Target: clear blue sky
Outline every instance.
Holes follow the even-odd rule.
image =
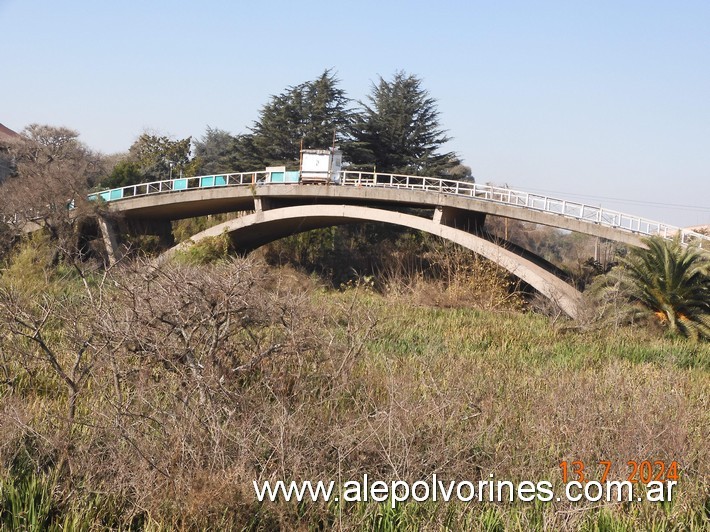
[[[0,122],[17,131],[33,122],[74,127],[89,146],[105,153],[124,151],[146,129],[180,138],[203,135],[207,125],[236,133],[245,132],[269,97],[292,85],[315,78],[326,68],[334,69],[351,99],[365,99],[372,82],[400,70],[418,75],[439,103],[442,124],[453,138],[449,146],[470,165],[477,180],[586,201],[679,225],[710,224],[710,1],[700,1],[451,1],[308,1],[146,0],[139,2],[0,0]]]

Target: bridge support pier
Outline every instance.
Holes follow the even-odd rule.
[[[439,224],[444,225],[465,231],[471,233],[479,233],[482,229],[485,222],[486,213],[472,211],[446,206],[437,206],[434,212],[433,221]]]
[[[98,223],[102,236],[109,263],[111,265],[115,264],[121,257],[121,253],[115,223],[111,220],[103,216],[98,216]]]
[[[258,197],[258,196],[254,198],[255,212],[262,212],[274,208],[274,203],[271,198],[263,197]]]

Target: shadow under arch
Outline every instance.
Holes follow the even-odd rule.
[[[398,225],[430,233],[460,245],[494,262],[534,288],[543,295],[556,303],[569,317],[576,318],[581,297],[578,290],[538,264],[518,254],[512,249],[506,249],[496,243],[463,230],[441,224],[431,219],[404,213],[369,207],[348,205],[314,204],[264,210],[228,221],[196,234],[191,239],[168,250],[157,259],[160,263],[180,250],[184,250],[203,239],[229,233],[239,251],[250,251],[268,243],[284,237],[313,229],[359,222],[380,222]]]

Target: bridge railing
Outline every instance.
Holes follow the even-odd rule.
[[[491,185],[421,176],[352,171],[341,171],[339,185],[361,187],[381,187],[434,192],[524,208],[553,214],[646,236],[659,235],[668,239],[678,236],[683,244],[693,244],[702,247],[710,247],[710,236],[621,212],[587,204]],[[89,200],[103,200],[109,202],[134,197],[167,193],[176,193],[196,189],[254,185],[269,182],[269,171],[243,172],[180,178],[133,185],[93,193],[88,196]],[[278,186],[294,186],[292,183]]]
[[[269,172],[260,172],[232,173],[190,177],[182,177],[170,180],[166,180],[137,184],[88,194],[88,199],[92,201],[100,199],[109,202],[132,197],[174,192],[179,192],[202,188],[229,187],[255,184],[263,181]]]
[[[648,236],[659,235],[668,240],[678,235],[683,244],[693,244],[707,247],[710,242],[710,236],[640,217],[600,207],[497,186],[462,181],[416,176],[345,171],[341,183],[347,186],[362,186],[395,188],[426,191],[466,197],[541,211],[600,225]]]

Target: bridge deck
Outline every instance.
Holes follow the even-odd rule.
[[[628,243],[635,243],[639,237],[657,235],[670,240],[677,235],[682,243],[710,247],[710,237],[694,231],[673,226],[641,217],[586,204],[507,188],[468,182],[419,176],[343,171],[340,183],[320,187],[325,188],[340,188],[339,193],[327,194],[334,197],[359,196],[353,189],[371,188],[420,192],[421,203],[432,206],[431,196],[444,196],[474,200],[471,204],[457,202],[458,206],[472,210],[508,216],[518,210],[556,215],[552,218],[524,216],[518,218],[575,230],[581,227],[579,223],[571,225],[562,220],[575,221],[587,225],[611,229],[615,233],[633,235],[633,239],[617,238]],[[275,185],[268,183],[269,172],[248,172],[181,178],[140,184],[93,193],[88,198],[92,200],[100,199],[112,204],[113,210],[128,211],[133,210],[128,204],[118,205],[128,199],[160,195],[171,195],[170,201],[155,202],[172,205],[170,211],[178,218],[202,213],[254,208],[248,197],[261,196],[269,190],[269,196],[305,196],[284,191],[284,187],[314,187],[310,185],[286,184]],[[194,200],[188,192],[199,190],[218,190],[236,187],[245,188],[242,194],[214,194]],[[482,203],[516,208],[502,212],[481,207]],[[417,199],[405,193],[400,198],[403,203],[418,203]],[[145,211],[150,203],[127,202]],[[200,209],[198,203],[208,201],[210,205],[208,210]],[[599,231],[584,231],[599,235]],[[602,235],[608,237],[608,231]]]

